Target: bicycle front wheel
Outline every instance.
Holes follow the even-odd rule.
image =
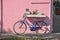
[[[25,23],[21,21],[17,21],[13,26],[13,31],[17,34],[22,35],[20,34],[24,34],[27,29],[27,27]]]

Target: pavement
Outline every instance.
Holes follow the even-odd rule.
[[[0,33],[0,39],[2,38],[6,38],[10,37],[8,38],[15,37],[20,37],[18,38],[22,37],[31,38],[39,38],[43,39],[52,38],[60,38],[60,33],[55,33],[43,34],[27,34],[21,35],[17,35],[14,33]]]

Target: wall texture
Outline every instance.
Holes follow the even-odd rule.
[[[16,21],[24,19],[23,18],[23,16],[26,8],[29,8],[31,12],[32,11],[36,9],[37,9],[41,12],[46,13],[44,14],[48,17],[47,18],[45,21],[48,25],[48,29],[50,30],[46,32],[48,32],[52,31],[52,19],[51,15],[52,17],[51,12],[51,0],[3,0],[3,30],[6,32],[13,32],[13,26]],[[42,4],[30,4],[33,2],[39,2]],[[32,33],[29,29],[29,27],[26,32],[27,33]],[[40,30],[40,33],[44,33],[44,31]],[[45,3],[43,2],[49,2],[47,3],[43,4]],[[41,3],[42,1],[43,3]],[[29,21],[30,21],[30,20],[29,19]]]
[[[1,31],[1,0],[0,1],[0,33]]]

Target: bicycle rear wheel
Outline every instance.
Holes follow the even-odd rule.
[[[17,21],[13,26],[13,30],[16,34],[20,34],[18,35],[24,34],[27,29],[27,28],[26,24],[22,21]]]
[[[44,33],[46,33],[48,29],[47,27],[47,23],[46,23],[43,21],[38,21],[36,25],[40,27],[40,29],[35,32],[37,33],[41,33],[39,32],[44,31]]]

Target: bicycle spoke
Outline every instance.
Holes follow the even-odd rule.
[[[25,33],[25,32],[27,29],[26,23],[25,25],[23,22],[19,21],[15,23],[13,27],[14,32],[17,34],[21,34]]]
[[[45,22],[41,21],[42,22],[37,22],[36,26],[37,25],[40,27],[42,28],[38,30],[38,33],[42,33],[41,32],[43,33],[47,31],[47,24]]]

